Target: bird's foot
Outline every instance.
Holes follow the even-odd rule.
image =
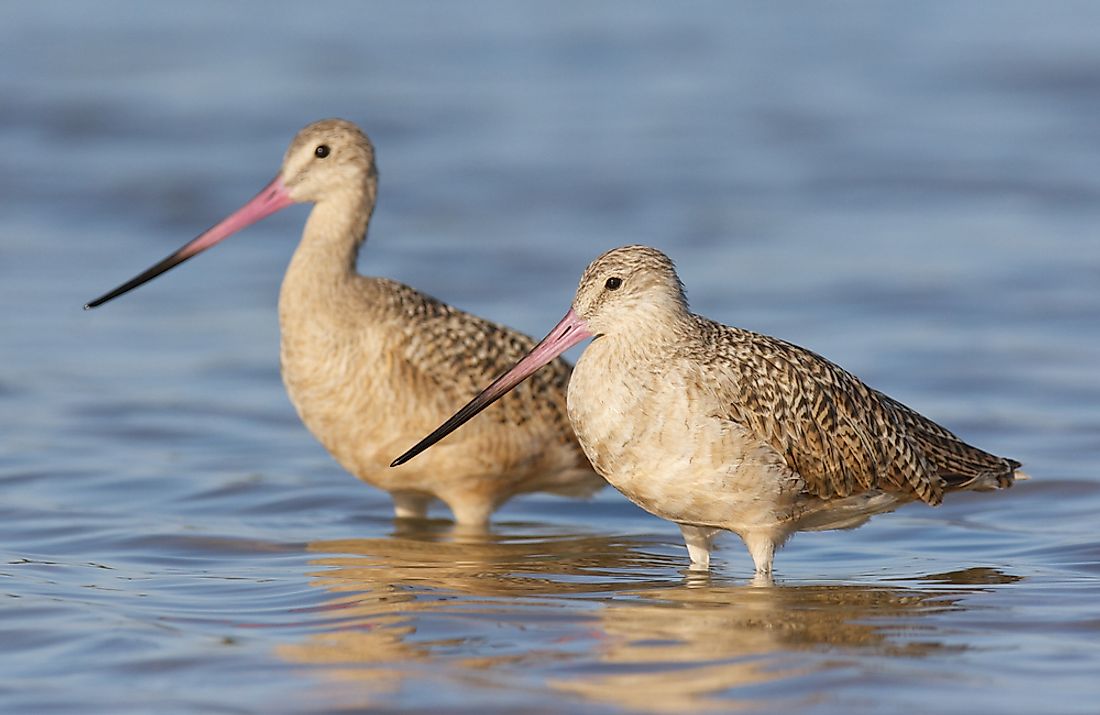
[[[691,563],[689,568],[694,571],[705,571],[709,570],[712,543],[719,530],[714,528],[680,524],[680,528],[683,535]]]
[[[422,492],[404,491],[391,492],[394,505],[394,519],[427,519],[428,508],[433,498],[431,495]]]

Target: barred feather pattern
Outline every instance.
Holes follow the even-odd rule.
[[[728,418],[749,428],[781,454],[787,465],[804,479],[807,492],[822,499],[845,497],[874,488],[910,496],[931,505],[941,503],[945,491],[992,478],[1001,486],[1009,486],[1019,462],[993,455],[968,444],[945,428],[864,383],[849,372],[813,352],[775,338],[723,325],[699,316],[692,316],[693,333],[700,336],[683,347],[717,385],[726,386],[729,409]]]
[[[693,568],[708,569],[713,538],[724,529],[740,535],[750,553],[760,582],[769,583],[775,551],[796,531],[854,528],[911,500],[938,505],[946,492],[959,489],[980,490],[1012,486],[1019,463],[974,448],[943,427],[876,390],[822,356],[782,340],[722,324],[690,312],[683,288],[670,259],[659,251],[642,245],[611,249],[591,263],[581,277],[571,312],[595,338],[579,359],[568,386],[568,415],[581,445],[594,467],[609,483],[641,507],[680,526]]]
[[[814,352],[776,338],[725,325],[690,312],[682,284],[670,259],[658,250],[643,246],[626,246],[609,251],[592,262],[581,279],[573,306],[595,333],[622,344],[639,363],[652,363],[655,369],[678,364],[693,374],[686,378],[708,394],[707,411],[718,405],[721,415],[710,415],[739,425],[778,453],[787,467],[803,481],[803,494],[826,501],[872,492],[885,492],[902,501],[917,499],[933,506],[941,502],[946,491],[965,488],[1010,487],[1020,463],[973,447],[942,426],[867,385],[846,370]],[[619,278],[620,287],[609,291],[604,284],[609,277]]]
[[[458,309],[401,283],[383,278],[366,278],[374,283],[380,301],[385,303],[384,309],[375,311],[399,328],[393,333],[401,344],[401,353],[407,364],[419,374],[418,389],[430,388],[453,404],[472,396],[485,384],[504,372],[535,346],[535,340],[525,334]],[[569,445],[575,450],[578,468],[585,467],[586,463],[572,435],[565,408],[565,396],[572,367],[563,359],[557,358],[485,414],[489,420],[517,427],[535,419],[553,426],[557,443]]]
[[[365,134],[351,122],[335,119],[316,122],[298,133],[286,155],[279,176],[294,201],[315,204],[281,286],[279,304],[282,374],[289,396],[305,425],[343,467],[360,479],[392,494],[397,516],[423,518],[432,499],[443,500],[462,525],[484,527],[494,510],[517,494],[544,491],[573,496],[590,494],[604,485],[578,446],[566,416],[565,393],[571,367],[560,359],[485,414],[483,421],[446,441],[418,462],[391,470],[389,462],[490,380],[503,372],[535,344],[528,336],[450,306],[397,281],[360,275],[355,268],[377,197],[378,179],[373,146]]]

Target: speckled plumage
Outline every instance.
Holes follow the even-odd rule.
[[[583,273],[571,311],[534,351],[395,463],[407,461],[457,428],[547,361],[588,336],[595,337],[576,364],[568,388],[568,415],[579,440],[597,472],[643,509],[680,525],[694,567],[707,568],[712,540],[723,529],[740,535],[753,558],[759,578],[769,581],[775,550],[797,531],[858,527],[873,515],[916,499],[935,506],[949,490],[1011,487],[1020,463],[973,448],[942,427],[874,389],[821,356],[781,340],[724,325],[691,313],[673,263],[657,249],[629,246],[606,252]]]
[[[332,118],[308,125],[293,138],[278,177],[243,207],[150,269],[88,304],[96,307],[143,284],[254,222],[295,202],[315,204],[281,286],[279,302],[282,376],[291,400],[306,426],[346,469],[362,480],[391,493],[398,517],[423,517],[432,499],[444,500],[460,524],[483,526],[496,508],[515,495],[536,491],[585,496],[602,486],[574,438],[566,417],[565,392],[571,367],[559,360],[526,389],[500,406],[482,426],[447,442],[432,458],[396,471],[387,468],[390,455],[444,417],[454,401],[505,369],[533,345],[529,337],[461,311],[395,281],[357,274],[356,262],[376,200],[378,177],[372,143],[355,124]]]
[[[703,378],[723,385],[730,408],[727,419],[745,425],[782,455],[787,465],[801,476],[809,494],[824,499],[848,496],[873,487],[913,496],[933,506],[942,502],[944,491],[977,481],[1001,478],[1008,487],[1011,473],[1020,463],[1000,458],[966,444],[949,431],[902,404],[862,383],[859,379],[819,355],[781,340],[724,325],[694,315],[695,332],[701,339],[682,346],[686,357],[702,365]]]
[[[949,490],[1010,487],[1020,463],[976,449],[936,423],[872,388],[825,358],[779,339],[728,326],[691,313],[671,261],[653,248],[631,246],[609,251],[590,265],[580,283],[573,308],[597,337],[578,361],[568,395],[571,422],[597,471],[642,507],[682,525],[695,561],[705,565],[715,529],[733,530],[744,538],[761,573],[770,573],[772,552],[797,530],[858,527],[872,515],[915,499],[935,506]],[[605,285],[609,277],[620,278],[622,286],[611,292]]]
[[[327,119],[304,128],[295,138],[285,158],[283,176],[293,199],[316,203],[285,277],[279,300],[282,370],[288,393],[306,426],[346,469],[362,480],[392,493],[399,516],[423,516],[432,497],[445,501],[461,524],[483,525],[495,509],[515,495],[536,491],[585,496],[602,486],[576,443],[565,413],[564,394],[571,367],[560,360],[525,391],[495,411],[483,428],[443,444],[438,458],[394,471],[387,467],[396,445],[407,443],[445,416],[454,401],[503,371],[534,344],[526,335],[457,309],[393,280],[359,275],[354,266],[375,202],[377,179],[372,143],[352,122]],[[313,156],[314,146],[329,145],[332,154],[321,162]]]

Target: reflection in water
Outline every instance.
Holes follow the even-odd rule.
[[[344,690],[335,697],[356,697],[355,706],[366,706],[397,690],[406,679],[426,675],[418,667],[432,665],[431,678],[454,678],[475,686],[510,679],[489,669],[502,664],[557,662],[564,642],[591,638],[588,615],[571,611],[561,616],[567,623],[552,622],[548,615],[562,610],[544,599],[550,597],[599,598],[628,584],[636,588],[649,583],[667,586],[667,580],[653,577],[673,571],[678,559],[642,551],[645,541],[605,535],[506,537],[478,531],[464,532],[439,522],[403,521],[391,538],[313,542],[308,549],[323,555],[311,562],[320,568],[311,584],[331,591],[336,596],[327,603],[320,629],[304,641],[282,645],[276,653],[291,662],[329,666],[323,672],[334,682],[355,683],[354,692]],[[543,648],[537,640],[524,635],[531,621],[548,623],[556,641]],[[500,642],[489,640],[503,633],[516,636]]]
[[[945,644],[933,624],[918,624],[926,616],[962,608],[961,599],[987,585],[1016,580],[990,568],[923,577],[919,588],[845,585],[754,587],[690,575],[675,583],[668,579],[675,559],[645,551],[653,544],[614,536],[578,535],[519,538],[455,533],[423,525],[386,539],[316,542],[309,549],[325,555],[312,562],[321,568],[312,584],[334,593],[323,612],[326,619],[303,641],[281,645],[277,654],[294,663],[323,665],[328,697],[338,682],[348,686],[335,696],[361,706],[380,702],[410,681],[451,679],[472,687],[516,689],[517,680],[589,701],[653,712],[729,708],[753,703],[742,693],[747,686],[767,687],[809,673],[849,667],[845,660],[869,656],[917,658],[961,647]]]
[[[956,607],[958,599],[945,594],[876,587],[818,586],[755,588],[744,586],[713,585],[694,588],[668,588],[646,592],[638,603],[611,604],[600,613],[600,626],[605,638],[598,650],[598,665],[587,667],[581,677],[553,682],[557,688],[603,702],[649,711],[688,711],[750,704],[729,699],[736,689],[794,677],[822,667],[837,668],[845,651],[853,650],[889,656],[921,656],[947,647],[934,640],[909,640],[897,621]],[[789,656],[798,651],[829,652],[829,662]]]

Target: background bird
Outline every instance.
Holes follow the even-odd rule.
[[[246,205],[148,270],[85,306],[93,308],[137,287],[249,225],[295,202],[315,204],[282,283],[279,301],[282,376],[292,402],[308,429],[350,473],[392,494],[397,517],[423,517],[433,497],[446,502],[461,525],[483,526],[496,508],[515,495],[541,490],[580,497],[603,486],[578,446],[566,418],[565,391],[571,367],[558,359],[527,388],[504,402],[491,419],[441,448],[431,459],[397,471],[386,469],[391,454],[439,422],[455,402],[517,361],[535,342],[525,335],[457,309],[395,281],[357,274],[356,263],[376,201],[378,178],[373,147],[367,136],[351,122],[329,118],[304,127],[291,142],[278,176]]]
[[[944,428],[884,394],[819,355],[778,339],[728,326],[690,312],[682,285],[668,256],[645,246],[627,246],[604,253],[584,271],[570,312],[532,352],[425,439],[393,462],[400,465],[435,443],[573,345],[595,335],[576,366],[568,390],[569,418],[586,453],[600,475],[641,508],[680,525],[693,567],[707,569],[713,538],[724,529],[739,534],[749,550],[759,579],[770,581],[775,550],[797,531],[851,528],[913,499],[937,506],[949,491],[1004,488],[1013,485],[1020,463],[973,448]]]

